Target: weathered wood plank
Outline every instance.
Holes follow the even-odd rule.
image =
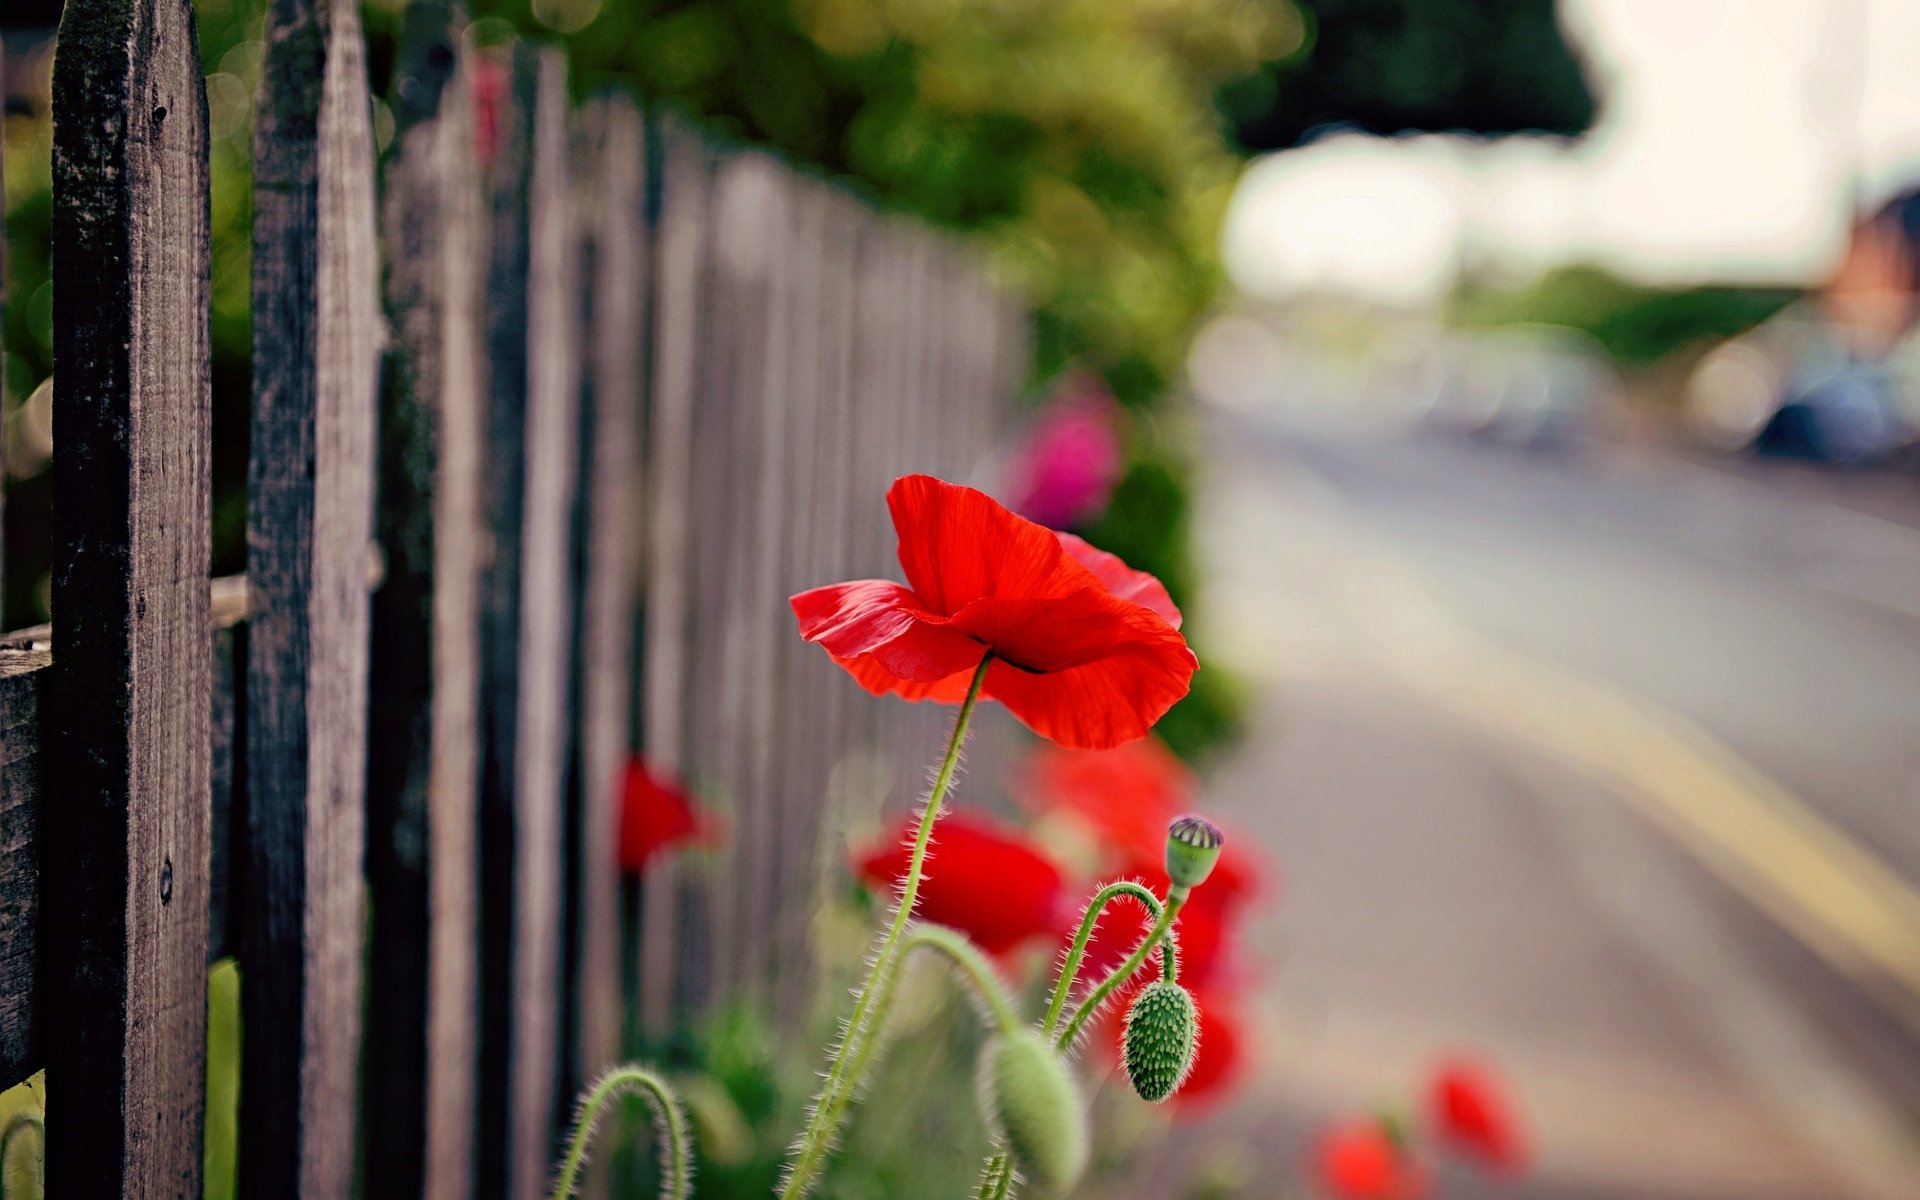
[[[477,862],[480,513],[480,454],[486,399],[480,339],[483,242],[460,5],[450,0],[412,4],[406,13],[394,91],[396,135],[385,173],[383,224],[387,301],[394,335],[381,407],[379,536],[387,570],[373,601],[368,863],[372,900],[370,989],[380,1001],[368,1008],[365,1189],[370,1200],[457,1200],[472,1194],[477,1038]]]
[[[482,835],[481,1094],[477,1178],[480,1196],[532,1200],[542,1193],[561,1107],[558,1093],[564,793],[572,566],[570,519],[578,435],[579,347],[578,241],[568,157],[565,61],[558,49],[515,47],[492,175],[494,191],[488,325],[491,389],[487,442],[486,510],[494,548],[482,600]]]
[[[0,1090],[20,1082],[45,1066],[37,1022],[41,1003],[34,986],[41,932],[39,922],[40,807],[42,803],[42,707],[51,665],[51,627],[40,626],[0,636]],[[212,589],[213,677],[211,712],[211,766],[212,794],[209,963],[231,953],[228,894],[233,835],[228,819],[232,808],[235,714],[237,644],[244,637],[245,587],[242,577],[215,580]]]
[[[210,568],[209,223],[206,104],[192,10],[184,0],[74,0],[65,7],[56,62],[53,257],[55,356],[54,658],[45,705],[43,779],[60,803],[42,809],[42,859],[61,868],[43,879],[40,994],[50,1089],[48,1177],[64,1197],[197,1197],[200,1193],[208,952],[211,638],[207,582]]]
[[[240,1189],[246,1195],[347,1198],[354,1178],[364,921],[363,863],[368,609],[375,403],[381,332],[377,279],[372,132],[357,0],[276,0],[269,6],[255,137],[253,275],[254,340],[248,536],[252,618],[248,626],[246,702],[247,851],[240,937],[243,1026]]]
[[[646,495],[650,519],[646,566],[644,647],[642,657],[642,747],[654,766],[670,774],[684,770],[690,668],[689,651],[694,595],[689,565],[694,527],[694,420],[698,399],[709,237],[710,155],[696,134],[677,124],[660,128],[661,195],[654,256],[653,364],[649,396]],[[644,1029],[663,1032],[672,1012],[677,980],[682,901],[678,865],[669,861],[652,866],[644,883],[638,1004]]]
[[[38,961],[39,867],[39,740],[40,692],[51,654],[45,649],[0,649],[0,1087],[9,1086],[32,1073],[38,1064],[34,996],[35,973]]]
[[[589,366],[578,425],[582,483],[575,515],[576,566],[572,766],[568,816],[569,966],[567,1093],[613,1062],[620,1053],[622,1024],[617,857],[619,781],[631,744],[635,612],[639,601],[641,412],[647,289],[645,210],[646,128],[636,104],[616,95],[593,102],[582,115],[582,206],[588,250],[583,270]]]

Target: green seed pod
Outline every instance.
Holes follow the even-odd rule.
[[[1147,1101],[1157,1103],[1173,1095],[1183,1083],[1195,1059],[1198,1034],[1197,1010],[1191,994],[1178,984],[1160,980],[1143,989],[1127,1012],[1124,1041],[1124,1055],[1127,1072],[1137,1094]]]
[[[1217,826],[1196,814],[1176,818],[1169,827],[1166,855],[1167,874],[1175,887],[1196,888],[1209,876],[1220,856],[1225,836]]]
[[[1025,1177],[1042,1190],[1062,1192],[1073,1186],[1085,1169],[1089,1156],[1088,1116],[1080,1090],[1065,1061],[1037,1029],[1023,1028],[993,1037],[983,1049],[980,1067],[980,1089],[983,1115]]]

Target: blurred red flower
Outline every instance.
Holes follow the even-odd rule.
[[[1182,1111],[1205,1107],[1226,1097],[1239,1080],[1246,1058],[1246,1033],[1235,995],[1228,988],[1216,987],[1194,988],[1196,1010],[1199,1016],[1200,1035],[1195,1061],[1180,1089],[1171,1100]]]
[[[1055,865],[1025,839],[978,813],[959,811],[943,815],[930,848],[918,898],[917,916],[963,931],[988,954],[1004,954],[1037,937],[1053,934],[1064,923],[1068,902],[1065,879]],[[891,838],[855,861],[858,876],[876,890],[897,886],[908,872],[912,824],[904,820]]]
[[[1068,384],[1066,394],[1040,413],[1014,457],[1010,468],[1012,508],[1031,521],[1060,530],[1097,516],[1106,509],[1123,467],[1117,405],[1096,380],[1077,376]]]
[[[1196,785],[1189,769],[1158,739],[1151,737],[1106,750],[1071,750],[1041,743],[1027,758],[1017,789],[1024,803],[1035,810],[1069,812],[1114,853],[1128,861],[1154,861],[1163,856],[1169,820],[1192,808]]]
[[[1317,1148],[1317,1169],[1322,1188],[1337,1200],[1418,1200],[1429,1192],[1425,1173],[1379,1117],[1367,1117],[1335,1124],[1322,1133]]]
[[[1478,1161],[1497,1172],[1517,1173],[1525,1169],[1529,1156],[1526,1139],[1505,1090],[1488,1066],[1458,1057],[1441,1063],[1434,1073],[1429,1089],[1430,1118],[1440,1141],[1453,1150]]]
[[[916,700],[961,701],[984,652],[996,655],[981,690],[1038,733],[1067,747],[1104,748],[1140,738],[1188,689],[1197,661],[1177,629],[1181,618],[1160,582],[1069,535],[1060,535],[1016,515],[977,490],[920,475],[898,478],[887,493],[908,586],[884,580],[863,580],[815,588],[790,598],[803,638],[822,646],[868,691]]]
[[[619,865],[624,872],[639,874],[658,854],[678,845],[714,840],[723,835],[724,823],[696,807],[677,782],[653,770],[642,756],[635,755],[626,763],[621,780],[622,798],[619,834]]]

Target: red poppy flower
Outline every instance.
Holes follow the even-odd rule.
[[[678,784],[655,773],[641,756],[630,757],[621,778],[622,800],[619,834],[619,863],[623,872],[642,873],[656,855],[677,845],[714,839],[723,831],[720,821],[696,808]]]
[[[1433,1076],[1429,1093],[1430,1117],[1441,1141],[1462,1154],[1477,1159],[1495,1171],[1513,1173],[1523,1170],[1528,1159],[1526,1139],[1503,1088],[1488,1067],[1461,1058],[1442,1063]]]
[[[1180,616],[1160,582],[1069,535],[1061,535],[1020,517],[975,490],[920,475],[898,478],[887,493],[908,585],[869,579],[817,588],[790,598],[803,638],[821,645],[868,691],[916,700],[961,701],[984,652],[995,654],[982,690],[1035,731],[1064,746],[1103,748],[1138,739],[1187,691],[1197,662],[1178,630]]]
[[[1051,934],[1062,925],[1067,904],[1065,880],[1057,867],[1022,838],[985,817],[967,811],[944,814],[928,851],[926,870],[919,889],[917,913],[922,918],[961,930],[988,954],[1004,954],[1036,937]],[[906,876],[910,857],[911,822],[904,822],[889,841],[856,860],[856,873],[875,889],[896,886]]]
[[[1069,812],[1126,861],[1156,861],[1163,853],[1170,819],[1194,807],[1195,782],[1189,769],[1159,740],[1151,737],[1107,750],[1069,750],[1041,743],[1028,758],[1017,790],[1032,808]]]
[[[1326,1192],[1337,1200],[1418,1200],[1428,1193],[1427,1177],[1380,1119],[1372,1117],[1343,1122],[1329,1128],[1321,1135],[1316,1154],[1319,1179]]]

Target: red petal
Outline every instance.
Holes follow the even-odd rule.
[[[804,640],[819,644],[838,660],[870,662],[872,679],[932,684],[976,667],[985,647],[948,626],[944,620],[928,613],[912,590],[886,580],[863,580],[812,589],[789,598]],[[872,691],[898,690],[892,686],[878,687],[863,674],[848,667]]]
[[[1088,572],[1066,552],[1054,532],[1016,515],[981,492],[922,474],[898,478],[889,490],[888,501],[899,542],[899,560],[915,594],[934,614],[951,615],[970,602],[988,597],[1041,598],[1062,596],[1092,583]]]
[[[909,701],[931,701],[956,705],[964,700],[977,664],[943,679],[929,682],[906,678],[893,672],[870,654],[853,659],[835,658],[835,662],[849,673],[861,686],[874,695],[892,694]]]
[[[1002,703],[1033,730],[1069,748],[1104,749],[1144,737],[1159,718],[1188,691],[1197,662],[1179,633],[1150,611],[1095,589],[1087,589],[1054,601],[982,600],[968,606],[953,623],[994,648],[997,658],[988,671],[984,694]]]
[[[1086,567],[1117,597],[1147,608],[1160,616],[1176,629],[1182,625],[1182,616],[1163,584],[1152,574],[1131,568],[1118,556],[1097,548],[1076,535],[1058,531],[1057,536],[1063,547],[1077,562]]]
[[[1053,933],[1061,925],[1065,882],[1058,868],[1029,841],[989,819],[970,812],[953,812],[942,817],[929,851],[917,909],[920,918],[957,928],[989,954],[1005,954],[1033,938]],[[911,819],[902,823],[888,842],[859,859],[856,866],[861,877],[874,887],[896,886],[906,873],[910,855]]]
[[[678,785],[656,774],[642,758],[634,755],[625,767],[622,780],[622,799],[619,838],[619,860],[622,871],[641,873],[656,855],[674,846],[713,836],[718,832],[715,822],[698,811]]]
[[[1433,1121],[1441,1138],[1457,1150],[1475,1158],[1497,1171],[1516,1172],[1524,1169],[1528,1156],[1524,1138],[1503,1090],[1489,1069],[1464,1059],[1444,1062],[1434,1075],[1430,1096]]]
[[[1195,786],[1191,773],[1157,738],[1150,738],[1102,751],[1069,750],[1040,742],[1029,756],[1021,780],[1022,801],[1036,809],[1065,809],[1087,823],[1109,849],[1127,861],[1157,861],[1164,847],[1170,819],[1194,807]]]
[[[1416,1200],[1427,1193],[1424,1175],[1409,1161],[1405,1152],[1376,1119],[1362,1119],[1333,1126],[1322,1135],[1317,1155],[1320,1180],[1327,1193],[1338,1200]]]

